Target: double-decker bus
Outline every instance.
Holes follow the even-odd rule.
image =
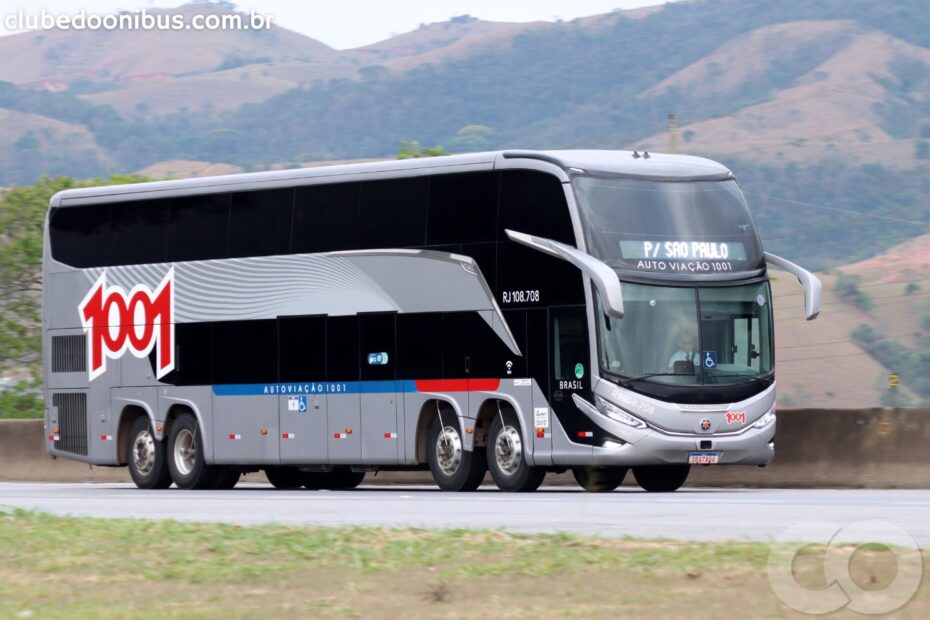
[[[720,164],[696,157],[631,152],[581,151],[507,151],[69,190],[52,197],[45,230],[43,320],[47,445],[51,455],[107,466],[126,466],[140,488],[233,488],[243,473],[264,470],[274,487],[343,489],[358,486],[366,472],[428,468],[442,490],[474,490],[488,471],[502,491],[534,491],[549,471],[572,471],[581,486],[592,491],[614,490],[631,468],[637,484],[649,491],[673,491],[685,482],[692,464],[765,465],[774,457],[775,397],[772,307],[766,262],[794,272],[805,286],[805,314],[811,320],[820,310],[820,281],[785,259],[764,253],[751,214],[732,173]]]

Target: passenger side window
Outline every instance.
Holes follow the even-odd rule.
[[[358,315],[353,316],[339,316],[327,318],[327,381],[359,381],[359,328]]]
[[[74,207],[57,207],[50,216],[50,234],[52,255],[56,260],[75,267],[87,267],[105,265],[109,259],[106,240],[110,226],[111,204]]]
[[[166,261],[166,248],[169,216],[170,200],[165,199],[128,202],[115,204],[112,209],[108,264],[115,265],[153,263]]]
[[[562,185],[558,178],[541,172],[522,170],[507,170],[502,173],[501,188],[499,240],[506,241],[507,237],[503,230],[509,229],[562,242],[572,246],[576,245],[571,219]]]
[[[290,248],[291,216],[294,197],[294,189],[276,189],[233,193],[231,202],[228,257],[264,256],[288,253]]]
[[[282,317],[278,319],[278,328],[280,380],[290,382],[321,381],[326,379],[326,316],[299,316],[297,317]]]
[[[229,214],[230,194],[213,194],[177,198],[171,199],[171,213],[169,229],[167,259],[171,261],[186,261],[225,258],[227,250],[227,239],[229,227]]]
[[[416,313],[406,314],[402,313],[397,315],[397,379],[438,379],[443,377],[442,368],[443,361],[442,348],[442,318],[440,313]]]
[[[301,187],[296,190],[292,230],[291,253],[310,253],[340,250],[353,250],[357,248],[359,197],[359,183],[344,183],[331,185],[316,185]]]
[[[244,383],[258,383],[273,382],[277,380],[277,325],[275,320],[254,320],[252,321],[238,321],[218,322],[213,324],[213,364],[214,384]]]
[[[420,246],[425,244],[429,181],[427,177],[418,177],[366,182],[362,184],[359,213],[359,230],[358,241],[360,249],[381,248],[400,248]]]
[[[499,173],[487,172],[436,175],[430,178],[427,245],[494,241],[497,215]]]

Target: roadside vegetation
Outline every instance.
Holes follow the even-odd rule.
[[[40,335],[41,307],[41,267],[44,221],[50,199],[56,192],[66,189],[103,185],[140,182],[145,178],[123,175],[81,182],[70,177],[44,178],[34,184],[9,190],[0,195],[0,418],[19,418],[42,417],[42,403],[39,388],[41,384],[41,358]]]
[[[765,574],[769,547],[761,543],[704,543],[591,538],[559,534],[524,535],[485,531],[384,530],[361,528],[336,529],[274,525],[251,527],[159,521],[77,519],[14,511],[0,514],[0,617],[69,618],[111,618],[506,617],[730,617],[748,613],[755,617],[784,617],[791,613],[772,593]],[[879,587],[894,576],[894,565],[887,550],[858,550],[853,568],[854,579]],[[817,548],[811,548],[795,562],[800,584],[817,588]],[[914,618],[930,615],[930,600],[925,587],[903,611]]]

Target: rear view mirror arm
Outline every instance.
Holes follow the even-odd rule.
[[[569,262],[580,270],[592,280],[601,296],[605,311],[610,317],[623,318],[624,308],[621,288],[619,280],[615,271],[605,263],[582,251],[562,243],[552,240],[510,230],[505,230],[508,237],[518,243]]]
[[[765,252],[764,257],[767,262],[791,273],[797,277],[804,288],[805,296],[805,315],[807,320],[812,320],[816,318],[820,312],[822,299],[822,283],[817,276],[794,263],[771,253]]]

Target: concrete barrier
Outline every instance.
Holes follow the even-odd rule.
[[[709,466],[692,468],[689,485],[804,488],[809,487],[845,488],[930,488],[930,409],[800,410],[778,411],[775,461],[767,467],[723,467]],[[46,452],[42,420],[0,420],[0,481],[69,481],[102,482],[131,481],[125,468],[98,467],[63,459],[52,459]],[[366,483],[394,484],[401,483],[429,484],[433,481],[427,472],[384,472],[366,479]],[[549,475],[546,484],[575,484],[570,474]],[[266,481],[261,473],[246,476],[247,481]],[[634,484],[631,475],[625,484]]]

